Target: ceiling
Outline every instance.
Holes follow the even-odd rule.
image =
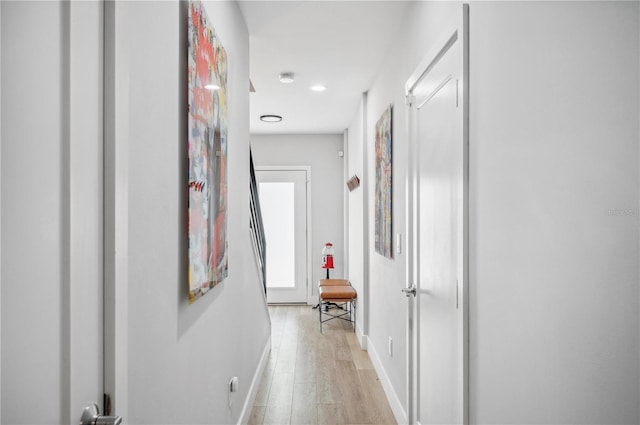
[[[363,92],[368,90],[404,17],[409,2],[397,1],[242,1],[238,2],[246,22],[250,37],[250,77],[256,91],[251,93],[250,128],[252,134],[338,134],[343,132],[354,118]],[[281,115],[283,119],[278,123],[263,123],[258,117],[267,114]],[[279,76],[281,72],[294,72],[295,82],[288,84],[280,83]],[[327,91],[314,93],[309,87],[315,84],[326,85]]]

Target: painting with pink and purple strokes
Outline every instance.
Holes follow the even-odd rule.
[[[228,274],[227,219],[227,55],[209,20],[201,1],[189,1],[188,6],[188,192],[188,255],[189,261],[188,280],[189,302],[192,303],[226,278]]]

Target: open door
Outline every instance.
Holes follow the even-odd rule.
[[[409,370],[411,423],[428,424],[457,424],[468,423],[467,316],[467,299],[468,169],[467,151],[468,147],[467,58],[468,10],[465,4],[457,22],[451,22],[451,28],[431,54],[427,56],[407,82],[407,94],[411,130],[410,157],[411,170],[409,206],[410,216],[410,283],[415,284],[404,290],[409,295],[410,362]]]
[[[41,1],[37,2],[5,1],[0,3],[1,33],[1,180],[1,335],[1,424],[77,424],[97,411],[85,412],[87,406],[97,406],[104,413],[104,310],[103,305],[104,275],[104,103],[103,84],[104,4],[100,2]]]

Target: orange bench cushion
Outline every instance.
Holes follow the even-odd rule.
[[[356,291],[350,286],[335,285],[331,286],[321,286],[319,290],[320,299],[324,301],[351,300],[355,299],[357,295]]]
[[[319,287],[326,286],[348,286],[350,285],[348,280],[344,279],[320,279],[318,285]]]

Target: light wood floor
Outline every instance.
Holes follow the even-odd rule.
[[[353,329],[347,321],[333,320],[323,324],[323,334],[319,332],[318,311],[308,306],[269,306],[272,323],[272,345],[271,352],[248,424],[315,424],[320,425],[377,424],[382,425],[397,424],[367,352],[360,349]]]

